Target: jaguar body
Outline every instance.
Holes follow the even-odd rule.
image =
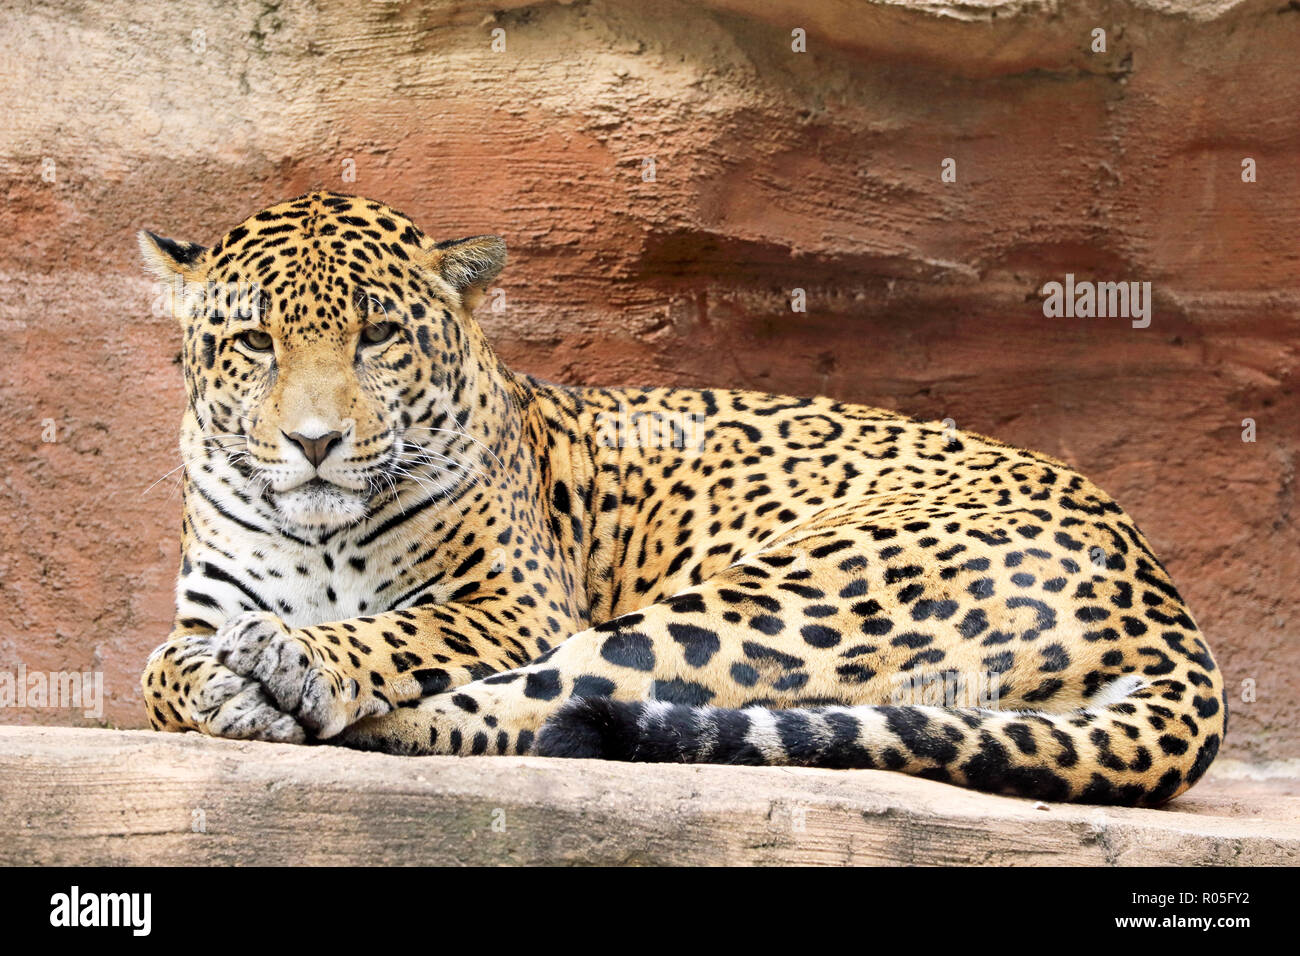
[[[398,211],[359,197],[316,192],[255,214],[208,248],[141,233],[141,247],[154,274],[176,287],[188,405],[182,425],[184,525],[174,631],[149,659],[141,681],[153,727],[238,738],[331,743],[403,754],[513,754],[891,769],[976,788],[1040,799],[1160,805],[1196,782],[1216,755],[1228,718],[1220,672],[1188,608],[1135,522],[1104,492],[1060,461],[976,435],[841,401],[728,390],[563,387],[506,368],[471,315],[504,265],[505,243],[494,235],[436,242]],[[254,289],[243,309],[212,289]]]

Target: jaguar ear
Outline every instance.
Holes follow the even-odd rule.
[[[187,280],[197,278],[198,266],[207,248],[194,243],[180,242],[159,236],[146,230],[138,232],[138,243],[147,267],[152,274],[161,281],[170,282],[177,276]]]
[[[488,285],[503,269],[507,256],[506,245],[503,239],[493,234],[436,242],[430,250],[430,263],[449,284],[460,293],[466,309],[472,311],[482,299]]]

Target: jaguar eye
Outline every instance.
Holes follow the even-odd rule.
[[[250,330],[239,334],[235,339],[251,351],[258,352],[271,351],[273,344],[273,339],[269,334],[261,330]]]
[[[398,329],[398,324],[391,322],[382,322],[367,325],[362,331],[361,336],[362,342],[368,345],[378,344],[389,340],[395,335]]]

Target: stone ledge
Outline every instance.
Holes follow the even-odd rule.
[[[1040,810],[1032,801],[990,796],[886,772],[707,766],[643,765],[533,758],[403,758],[331,748],[236,742],[148,732],[0,726],[0,863],[11,865],[266,864],[492,865],[497,864],[1178,864],[1270,865],[1300,863],[1300,782],[1293,778],[1247,779],[1213,774],[1165,811],[1052,805]]]

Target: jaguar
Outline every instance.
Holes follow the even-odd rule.
[[[1160,806],[1204,775],[1227,729],[1223,677],[1185,602],[1139,528],[1112,498],[1062,461],[946,425],[840,401],[721,389],[562,386],[511,370],[498,358],[473,315],[506,263],[505,241],[493,234],[435,241],[398,211],[366,198],[319,191],[256,212],[210,247],[139,233],[145,264],[166,287],[183,336],[182,553],[172,633],[149,657],[140,682],[153,728],[239,739],[332,744],[404,755],[511,755],[892,770],[994,793],[1044,800]],[[211,290],[253,290],[243,300]]]

